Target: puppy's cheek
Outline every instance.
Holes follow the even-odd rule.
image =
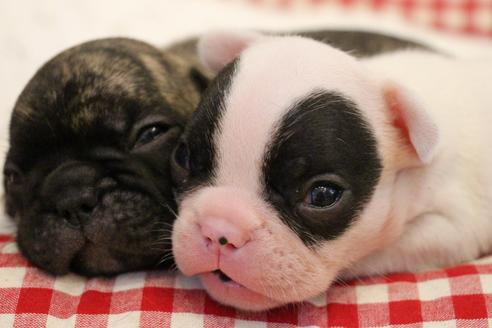
[[[215,270],[215,263],[208,261],[208,257],[203,254],[206,250],[199,226],[196,221],[194,212],[187,207],[181,207],[179,219],[175,221],[172,234],[172,248],[177,267],[186,275],[192,275],[203,272],[211,271]]]
[[[157,238],[162,237],[157,235],[157,231],[163,228],[159,223],[165,219],[159,206],[148,197],[138,193],[122,191],[117,191],[103,196],[102,204],[94,212],[91,219],[84,224],[84,233],[88,239],[97,245],[111,249],[131,253],[140,253],[147,254],[152,253],[153,248],[157,242]]]
[[[21,217],[19,224],[17,235],[17,241],[20,249],[25,256],[36,265],[53,274],[66,274],[69,270],[70,264],[74,256],[85,245],[85,239],[79,231],[68,227],[56,217],[47,215],[41,217],[37,216],[31,217]]]
[[[300,301],[317,295],[327,288],[335,277],[336,271],[324,265],[323,260],[315,249],[308,248],[291,229],[281,222],[280,218],[274,218],[267,223],[264,229],[258,230],[257,237],[259,242],[257,252],[258,256],[253,263],[261,264],[252,266],[252,271],[250,284],[254,284],[254,276],[261,277],[262,290],[258,291],[276,300],[286,303]]]
[[[321,247],[318,247],[318,252],[327,267],[335,267],[339,270],[349,270],[357,261],[395,241],[402,233],[404,226],[402,221],[398,219],[398,214],[391,207],[391,200],[394,196],[392,186],[393,176],[388,175],[382,177],[371,199],[354,220],[352,225],[341,235],[336,239],[324,242]]]

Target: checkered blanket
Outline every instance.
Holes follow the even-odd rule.
[[[492,257],[440,271],[435,271],[418,274],[395,274],[383,277],[368,278],[335,285],[326,293],[303,303],[263,313],[244,313],[218,304],[209,298],[196,280],[161,271],[138,272],[120,275],[112,279],[88,279],[74,275],[53,278],[31,266],[19,253],[11,235],[0,235],[0,327],[57,327],[61,326],[90,327],[213,327],[349,327],[361,326],[366,327],[394,326],[411,327],[449,326],[468,327],[486,327],[492,325]]]
[[[300,10],[311,10],[318,14],[324,10],[329,11],[340,10],[342,15],[349,13],[353,16],[347,19],[353,19],[356,12],[372,12],[382,19],[389,18],[403,19],[420,26],[425,26],[444,31],[456,32],[465,34],[492,37],[492,0],[487,0],[243,0],[260,7],[267,7],[289,11]]]

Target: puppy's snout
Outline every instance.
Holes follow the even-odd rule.
[[[214,218],[204,218],[200,224],[200,229],[207,246],[220,246],[225,247],[240,248],[246,244],[251,238],[251,231],[246,227],[242,227],[226,219],[212,217]]]
[[[97,204],[97,195],[96,184],[99,178],[97,169],[89,165],[75,162],[60,166],[47,176],[42,189],[42,196],[48,204],[52,204],[54,210],[71,225],[74,227],[79,227],[83,221],[89,218]]]
[[[242,247],[252,240],[255,230],[261,226],[261,221],[255,207],[254,201],[250,199],[249,195],[240,193],[238,190],[225,187],[215,187],[209,189],[199,197],[197,204],[198,211],[196,221],[200,228],[200,232],[205,243],[206,247],[214,249],[219,246],[222,250],[228,250],[237,249]]]
[[[97,199],[95,194],[89,191],[86,191],[81,193],[70,193],[63,197],[59,199],[56,205],[56,209],[59,215],[65,219],[68,223],[75,227],[81,226],[83,220],[87,220],[92,213],[97,203]]]

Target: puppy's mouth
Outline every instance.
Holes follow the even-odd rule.
[[[217,270],[202,274],[199,276],[202,283],[207,290],[211,297],[224,304],[233,306],[241,309],[257,311],[278,306],[282,304],[282,303],[250,289],[236,280],[232,278],[227,274],[221,270]]]
[[[69,265],[69,270],[78,273],[83,273],[87,275],[98,274],[110,274],[122,269],[121,264],[114,260],[113,256],[106,247],[101,247],[92,243],[91,241],[87,240],[84,245],[72,258]]]
[[[171,265],[172,259],[169,254],[171,247],[169,242],[161,240],[163,231],[170,233],[170,225],[174,216],[169,211],[147,195],[138,191],[120,190],[113,190],[104,194],[91,213],[83,221],[69,222],[58,214],[49,212],[41,213],[32,209],[20,221],[17,238],[22,253],[35,264],[45,270],[54,274],[63,274],[72,271],[86,275],[111,275],[121,272],[156,267],[167,267]],[[33,226],[32,221],[38,225]],[[161,262],[165,257],[166,261]]]
[[[81,227],[81,232],[86,241],[84,245],[74,256],[70,265],[71,271],[80,272],[86,275],[95,275],[99,274],[110,275],[124,271],[129,271],[158,264],[161,259],[166,255],[166,249],[171,249],[170,244],[158,239],[161,234],[157,232],[166,228],[169,220],[168,213],[151,198],[142,193],[125,191],[115,191],[105,195],[94,211],[90,220]]]
[[[230,286],[246,288],[244,286],[235,281],[223,272],[224,271],[218,270],[216,270],[212,272],[216,277],[218,277],[221,282],[225,284],[229,284]]]
[[[220,285],[225,288],[244,289],[242,290],[253,291],[246,287],[245,285],[234,279],[223,271],[219,269],[216,270],[212,271],[211,271],[200,275],[201,278],[207,280],[211,280],[211,279],[215,282],[214,285]]]
[[[139,255],[132,255],[122,252],[116,251],[104,246],[94,244],[88,240],[83,248],[72,257],[69,265],[69,269],[71,272],[80,273],[89,276],[98,276],[102,275],[107,276],[112,276],[123,271],[131,271],[140,269],[143,266],[150,266],[154,263],[156,264],[163,257],[159,254],[146,254],[143,252]]]

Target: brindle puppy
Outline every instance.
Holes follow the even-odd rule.
[[[159,239],[163,231],[169,232],[175,207],[169,181],[168,158],[188,115],[198,101],[204,79],[194,68],[194,61],[175,55],[174,50],[167,53],[142,42],[128,39],[105,39],[86,43],[63,52],[44,65],[31,80],[20,95],[13,112],[10,127],[10,148],[4,168],[7,212],[18,222],[17,241],[23,254],[36,265],[53,274],[63,274],[71,270],[87,275],[108,274],[154,266],[169,253],[168,239]]]
[[[10,147],[4,169],[7,213],[14,217],[18,225],[17,241],[23,254],[36,265],[51,273],[62,274],[72,271],[87,275],[108,275],[160,265],[167,267],[172,264],[169,236],[176,208],[173,197],[168,165],[171,152],[191,112],[196,106],[210,76],[198,63],[195,53],[195,40],[186,41],[163,51],[143,42],[129,39],[115,38],[93,41],[68,49],[46,63],[29,82],[18,99],[13,112],[10,125]],[[410,42],[375,34],[360,32],[314,32],[312,36],[361,55],[366,55],[416,45]]]

